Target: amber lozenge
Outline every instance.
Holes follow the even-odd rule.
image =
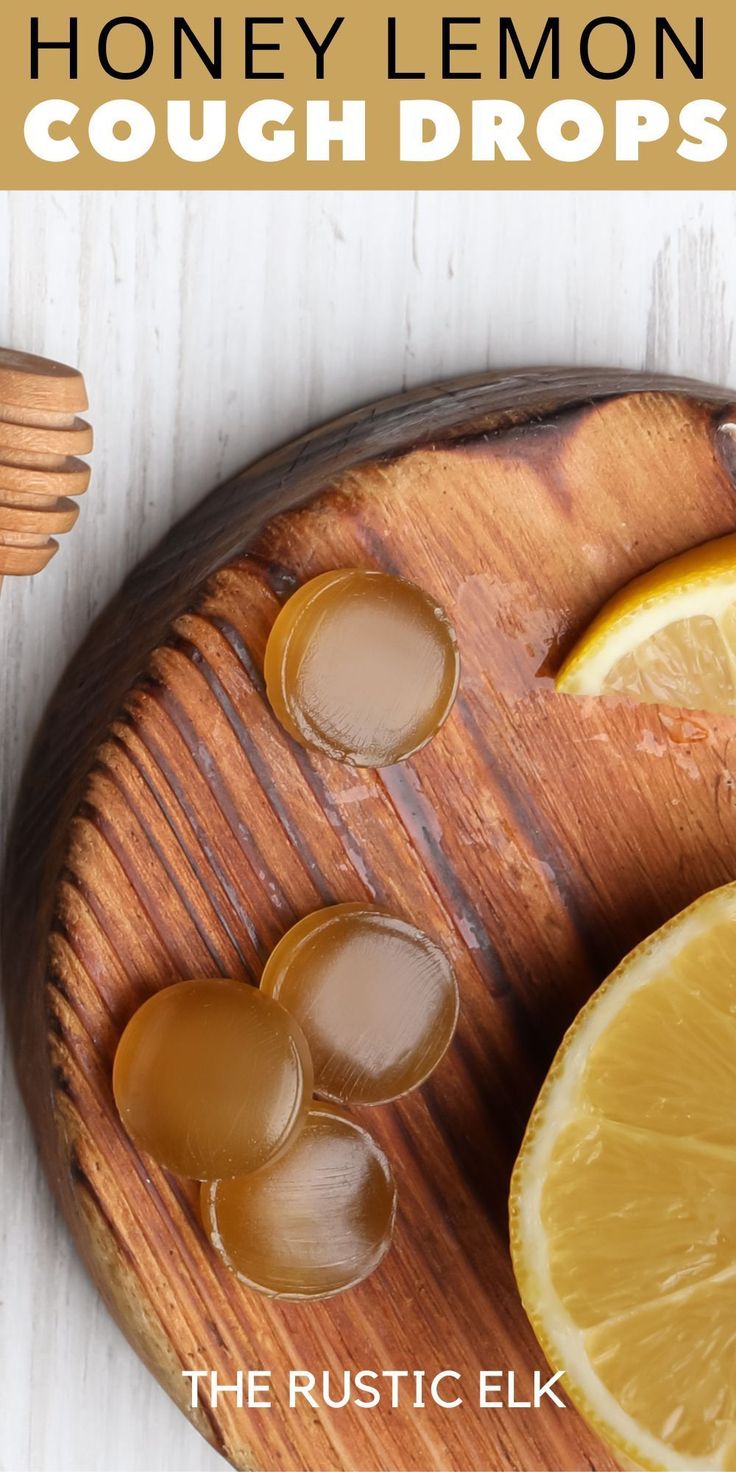
[[[317,576],[297,591],[282,608],[270,633],[265,658],[266,689],[274,712],[287,731],[302,744],[356,766],[378,767],[402,761],[423,747],[439,730],[453,706],[459,678],[459,656],[455,631],[441,607],[421,589],[397,577],[378,571],[343,569]]]
[[[251,1176],[203,1184],[201,1196],[203,1223],[211,1242],[231,1270],[248,1286],[271,1296],[298,1299],[324,1298],[358,1285],[377,1267],[391,1243],[397,1194],[389,1162],[373,1138],[358,1122],[329,1106],[314,1104],[294,1145],[278,1160]]]
[[[260,989],[277,1000],[297,1019],[308,1041],[315,1072],[315,1089],[320,1095],[343,1104],[377,1104],[391,1101],[416,1087],[429,1076],[449,1046],[456,1025],[459,1002],[457,985],[450,962],[440,947],[417,927],[369,905],[354,903],[327,908],[303,918],[279,941],[264,970]]]
[[[298,1023],[275,1000],[240,980],[186,980],[160,991],[141,1006],[125,1028],[114,1060],[113,1091],[123,1125],[138,1147],[174,1173],[199,1180],[246,1174],[276,1159],[296,1137],[306,1117],[313,1091],[313,1071],[309,1049]]]

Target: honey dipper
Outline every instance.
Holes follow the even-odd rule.
[[[54,535],[71,529],[80,510],[71,498],[86,492],[90,478],[90,467],[77,457],[91,451],[93,438],[91,426],[77,415],[89,405],[83,377],[76,369],[39,357],[0,348],[0,586],[5,575],[34,575],[47,565],[59,547]]]

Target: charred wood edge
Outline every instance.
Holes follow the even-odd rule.
[[[48,943],[70,819],[77,807],[95,751],[126,695],[176,616],[198,605],[213,573],[245,551],[269,518],[311,500],[350,470],[372,462],[400,457],[418,448],[457,444],[525,426],[607,399],[649,392],[687,396],[712,409],[714,426],[736,400],[736,393],[697,381],[609,369],[548,369],[476,374],[398,394],[330,422],[270,454],[207,496],[135,569],[98,619],[66,670],[50,702],[25,769],[11,827],[3,887],[2,982],[17,1072],[50,1182],[88,1269],[116,1318],[115,1295],[83,1201],[100,1213],[91,1184],[74,1169],[73,1146],[55,1109],[55,1075],[49,1050],[50,1018],[47,1001]],[[162,1370],[149,1366],[171,1394]],[[130,1314],[123,1329],[135,1330]]]

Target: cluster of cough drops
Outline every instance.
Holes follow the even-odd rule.
[[[391,1244],[396,1208],[396,1186],[387,1156],[350,1108],[389,1103],[426,1081],[451,1043],[460,1004],[453,969],[441,948],[419,928],[371,904],[347,902],[308,915],[287,932],[268,959],[258,988],[232,979],[191,979],[166,987],[147,1000],[125,1027],[114,1061],[113,1091],[122,1122],[138,1148],[176,1175],[200,1181],[204,1231],[227,1266],[249,1287],[272,1296],[299,1299],[325,1298],[359,1284],[376,1268]],[[265,663],[268,697],[281,724],[300,744],[356,766],[378,767],[403,760],[428,742],[448,716],[458,685],[459,665],[456,636],[444,612],[418,588],[384,573],[344,569],[311,580],[284,605],[270,634]]]

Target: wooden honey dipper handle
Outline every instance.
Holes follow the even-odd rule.
[[[91,426],[77,415],[89,405],[84,380],[76,369],[40,357],[0,348],[0,587],[4,575],[33,575],[45,567],[59,548],[54,536],[72,528],[80,510],[70,498],[82,494],[89,484],[90,468],[77,457],[90,453],[93,440]]]

